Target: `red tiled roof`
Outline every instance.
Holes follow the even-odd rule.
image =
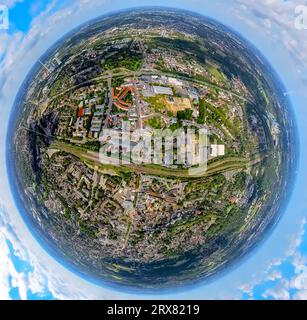
[[[82,117],[84,115],[84,111],[82,107],[81,106],[78,110],[78,117]]]

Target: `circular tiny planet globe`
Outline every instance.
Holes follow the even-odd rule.
[[[286,204],[291,187],[296,158],[295,128],[291,109],[283,87],[277,75],[260,52],[238,34],[214,20],[189,12],[172,9],[147,8],[119,12],[96,19],[74,30],[55,44],[37,61],[21,87],[12,112],[8,140],[8,165],[12,189],[16,202],[25,221],[42,246],[65,265],[87,278],[102,284],[146,290],[162,289],[189,285],[215,276],[242,259],[260,242],[279,219]]]

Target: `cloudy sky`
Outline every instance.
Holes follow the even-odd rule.
[[[178,291],[161,296],[146,296],[130,292],[123,293],[97,286],[75,275],[59,264],[40,247],[24,224],[16,209],[8,187],[6,171],[4,142],[10,110],[19,86],[37,59],[58,39],[73,28],[90,19],[102,14],[124,8],[147,5],[163,5],[163,1],[130,0],[127,7],[127,1],[113,0],[75,0],[71,1],[49,0],[0,0],[0,4],[6,5],[9,9],[10,26],[8,30],[0,30],[0,176],[0,299],[93,299],[157,298],[256,299],[307,299],[307,217],[306,198],[307,160],[307,144],[305,140],[307,132],[307,107],[305,103],[307,96],[307,20],[296,18],[302,13],[307,1],[301,0],[260,0],[256,2],[248,0],[220,0],[212,1],[196,0],[182,1],[170,0],[166,3],[171,7],[183,8],[210,16],[233,28],[259,48],[278,72],[287,89],[287,93],[293,104],[300,132],[301,151],[297,182],[288,207],[282,219],[271,235],[256,252],[239,266],[210,284],[201,284],[189,291]]]

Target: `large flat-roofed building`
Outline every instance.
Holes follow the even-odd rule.
[[[85,108],[84,111],[83,115],[84,113],[84,116],[87,116],[91,114],[91,108]]]
[[[99,105],[95,107],[96,111],[94,114],[95,117],[104,115],[104,110],[105,106],[103,105]]]
[[[169,95],[173,95],[173,91],[170,87],[154,86],[153,87],[154,93],[156,94]]]
[[[102,120],[96,117],[94,117],[91,123],[91,131],[94,132],[100,132],[102,124]]]
[[[146,84],[145,83],[142,89],[142,93],[144,97],[151,97],[155,96],[155,94],[152,86],[150,86]]]
[[[211,157],[213,157],[224,156],[225,154],[225,147],[224,145],[220,145],[212,144],[211,147],[210,153]]]
[[[175,78],[169,77],[168,80],[170,84],[181,87],[183,86],[183,82],[182,81]]]

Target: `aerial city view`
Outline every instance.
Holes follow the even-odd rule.
[[[278,221],[281,209],[285,203],[293,160],[293,123],[283,88],[274,72],[258,51],[234,32],[213,20],[186,11],[157,9],[138,9],[101,17],[73,31],[53,46],[36,64],[21,88],[16,102],[10,129],[11,145],[9,160],[13,168],[11,179],[28,221],[37,234],[59,258],[81,273],[108,284],[145,289],[157,289],[179,286],[210,278],[237,262],[263,239],[266,231]],[[199,164],[202,152],[206,163]]]

